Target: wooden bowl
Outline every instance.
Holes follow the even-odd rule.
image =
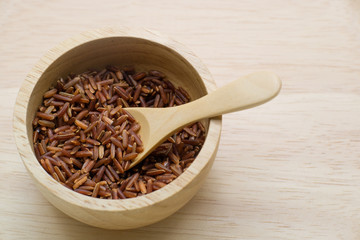
[[[112,229],[130,229],[152,224],[169,216],[186,204],[195,194],[203,183],[213,163],[218,147],[222,121],[220,117],[205,121],[207,130],[207,137],[202,149],[193,164],[181,175],[175,180],[163,188],[147,195],[129,199],[117,200],[97,199],[79,194],[64,187],[51,177],[40,165],[33,152],[32,129],[32,121],[36,111],[42,100],[43,93],[49,89],[60,76],[65,76],[69,73],[80,73],[91,68],[100,69],[109,64],[119,66],[134,65],[137,71],[155,69],[163,71],[172,82],[185,88],[194,100],[214,90],[216,87],[211,75],[206,67],[194,54],[181,44],[167,37],[148,30],[118,29],[109,28],[86,32],[63,42],[48,52],[36,65],[27,76],[18,94],[14,111],[14,118],[13,129],[18,150],[25,166],[40,191],[54,206],[70,216],[84,223],[101,228]]]

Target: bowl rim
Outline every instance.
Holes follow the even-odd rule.
[[[221,130],[222,120],[221,116],[210,119],[207,135],[203,146],[198,156],[188,169],[170,184],[158,190],[148,194],[134,198],[118,200],[104,199],[94,198],[77,193],[61,185],[46,172],[41,166],[35,156],[28,138],[26,122],[27,112],[27,107],[34,88],[38,80],[51,64],[65,53],[83,44],[99,39],[115,37],[127,37],[138,38],[154,42],[169,48],[177,53],[190,63],[199,74],[203,82],[208,93],[214,91],[216,87],[215,83],[209,71],[199,58],[185,46],[169,37],[152,30],[143,28],[107,27],[109,28],[96,29],[83,32],[60,43],[48,51],[35,65],[27,75],[19,90],[14,108],[13,121],[13,131],[18,151],[27,170],[36,183],[56,197],[76,206],[87,209],[103,211],[123,211],[139,209],[145,207],[161,202],[176,194],[193,181],[196,176],[205,168],[216,148],[215,145],[219,142]]]

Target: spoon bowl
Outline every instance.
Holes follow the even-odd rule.
[[[189,124],[205,118],[209,118],[223,114],[242,110],[258,106],[274,98],[279,92],[281,88],[281,81],[273,72],[256,72],[238,79],[201,98],[186,104],[169,108],[125,108],[138,122],[142,126],[139,133],[143,142],[144,151],[140,153],[134,160],[130,166],[130,168],[138,164],[160,144],[178,130]]]

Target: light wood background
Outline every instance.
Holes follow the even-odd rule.
[[[360,1],[342,0],[292,1],[288,0],[176,1],[137,1],[133,0],[117,1],[84,1],[0,0],[0,226],[0,239],[327,239],[360,239]],[[17,92],[27,72],[46,51],[61,41],[81,31],[101,27],[119,25],[150,28],[171,36],[185,44],[199,56],[209,68],[220,87],[244,74],[259,70],[272,70],[278,73],[283,81],[283,90],[275,100],[257,108],[224,116],[222,137],[216,161],[206,183],[193,200],[178,212],[164,221],[144,228],[126,231],[108,231],[87,226],[68,217],[50,205],[39,193],[31,181],[17,153],[12,134],[12,111]]]

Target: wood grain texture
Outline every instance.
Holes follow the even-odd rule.
[[[255,1],[112,1],[107,3],[79,1],[2,0],[0,4],[0,105],[2,109],[0,116],[0,164],[0,239],[72,239],[85,238],[89,239],[112,238],[137,239],[249,239],[360,239],[360,166],[359,162],[360,156],[360,4],[358,0],[274,1],[259,0]],[[271,102],[257,108],[224,116],[222,137],[217,158],[205,184],[192,201],[175,214],[163,221],[148,227],[129,231],[110,231],[89,227],[68,217],[50,205],[39,193],[25,170],[16,151],[11,129],[11,117],[17,91],[26,74],[35,63],[47,50],[61,41],[83,30],[117,24],[151,28],[167,34],[184,43],[198,55],[209,68],[219,87],[233,80],[238,76],[258,70],[272,70],[278,73],[283,81],[282,93]]]

